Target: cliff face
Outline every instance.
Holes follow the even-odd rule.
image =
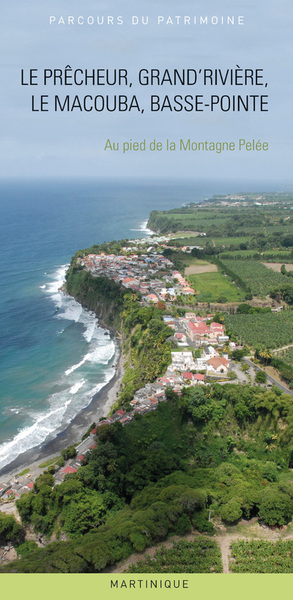
[[[77,267],[71,265],[66,277],[65,291],[72,296],[86,308],[95,312],[101,325],[104,326],[114,333],[120,330],[121,322],[121,312],[123,305],[123,300],[124,290],[113,281],[107,278],[95,278],[89,273]]]

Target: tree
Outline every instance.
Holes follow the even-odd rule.
[[[74,445],[73,445],[61,451],[61,455],[62,455],[65,461],[75,457],[76,455],[76,449]]]
[[[265,384],[267,380],[267,374],[263,371],[260,370],[256,373],[255,380],[258,383]]]
[[[94,527],[96,527],[101,523],[102,517],[106,514],[106,509],[104,504],[102,495],[96,492],[90,491],[85,494],[80,494],[80,496],[73,499],[64,512],[64,530],[71,534],[74,538],[82,535]]]
[[[234,499],[232,499],[228,502],[222,507],[221,511],[221,515],[222,519],[228,523],[233,523],[238,520],[242,517],[242,511],[241,507],[240,502]]]
[[[9,541],[13,541],[20,537],[20,536],[24,537],[24,533],[22,528],[20,524],[16,520],[14,516],[10,515],[0,512],[0,539],[2,543],[6,543]]]
[[[289,496],[283,493],[273,490],[269,490],[263,498],[259,510],[259,518],[263,521],[268,525],[272,526],[276,525],[279,526],[283,525],[287,523],[291,520],[293,509],[293,503]]]
[[[273,356],[270,350],[264,349],[259,351],[259,358],[263,364],[270,364],[272,357]]]

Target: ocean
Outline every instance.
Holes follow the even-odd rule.
[[[89,404],[92,398],[114,375],[118,349],[115,340],[100,327],[94,314],[82,308],[73,298],[65,296],[60,290],[68,264],[76,250],[89,247],[94,243],[117,239],[145,237],[151,234],[145,227],[151,209],[165,210],[193,201],[201,201],[215,193],[225,193],[241,191],[267,191],[265,185],[251,185],[219,181],[198,181],[194,183],[78,180],[74,181],[0,181],[0,232],[1,248],[0,279],[1,283],[0,316],[0,471],[25,451],[47,443],[65,428],[79,412]]]

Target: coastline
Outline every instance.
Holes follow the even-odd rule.
[[[9,480],[14,478],[22,470],[29,467],[32,478],[33,479],[45,470],[39,467],[39,464],[50,459],[59,456],[61,451],[71,445],[81,442],[81,439],[93,422],[98,422],[101,417],[106,417],[115,402],[119,392],[124,371],[123,366],[123,359],[121,350],[118,346],[116,352],[113,358],[117,363],[114,374],[109,382],[108,382],[94,395],[89,405],[80,411],[62,432],[61,432],[53,439],[27,451],[21,454],[13,461],[1,469],[0,474],[1,479]],[[99,319],[99,325],[103,326]]]

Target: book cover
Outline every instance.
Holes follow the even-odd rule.
[[[290,521],[292,516],[290,406],[292,324],[291,320],[292,210],[292,8],[288,0],[250,2],[146,3],[49,2],[23,4],[18,0],[2,8],[1,31],[1,272],[0,451],[1,583],[23,586],[22,573],[27,573],[38,594],[46,573],[67,573],[61,584],[50,574],[50,581],[60,598],[69,585],[71,595],[79,595],[87,572],[87,589],[109,594],[195,594],[195,590],[234,595],[241,579],[253,594],[261,584],[272,595],[283,580],[281,574],[272,579],[242,573],[291,573]],[[118,532],[116,542],[93,536],[106,523]],[[175,399],[177,392],[184,415],[176,438]],[[56,544],[56,555],[51,560],[49,541]],[[212,401],[202,394],[211,388]],[[87,456],[96,455],[96,468]],[[221,488],[232,485],[226,496]],[[159,543],[162,555],[154,555]]]

